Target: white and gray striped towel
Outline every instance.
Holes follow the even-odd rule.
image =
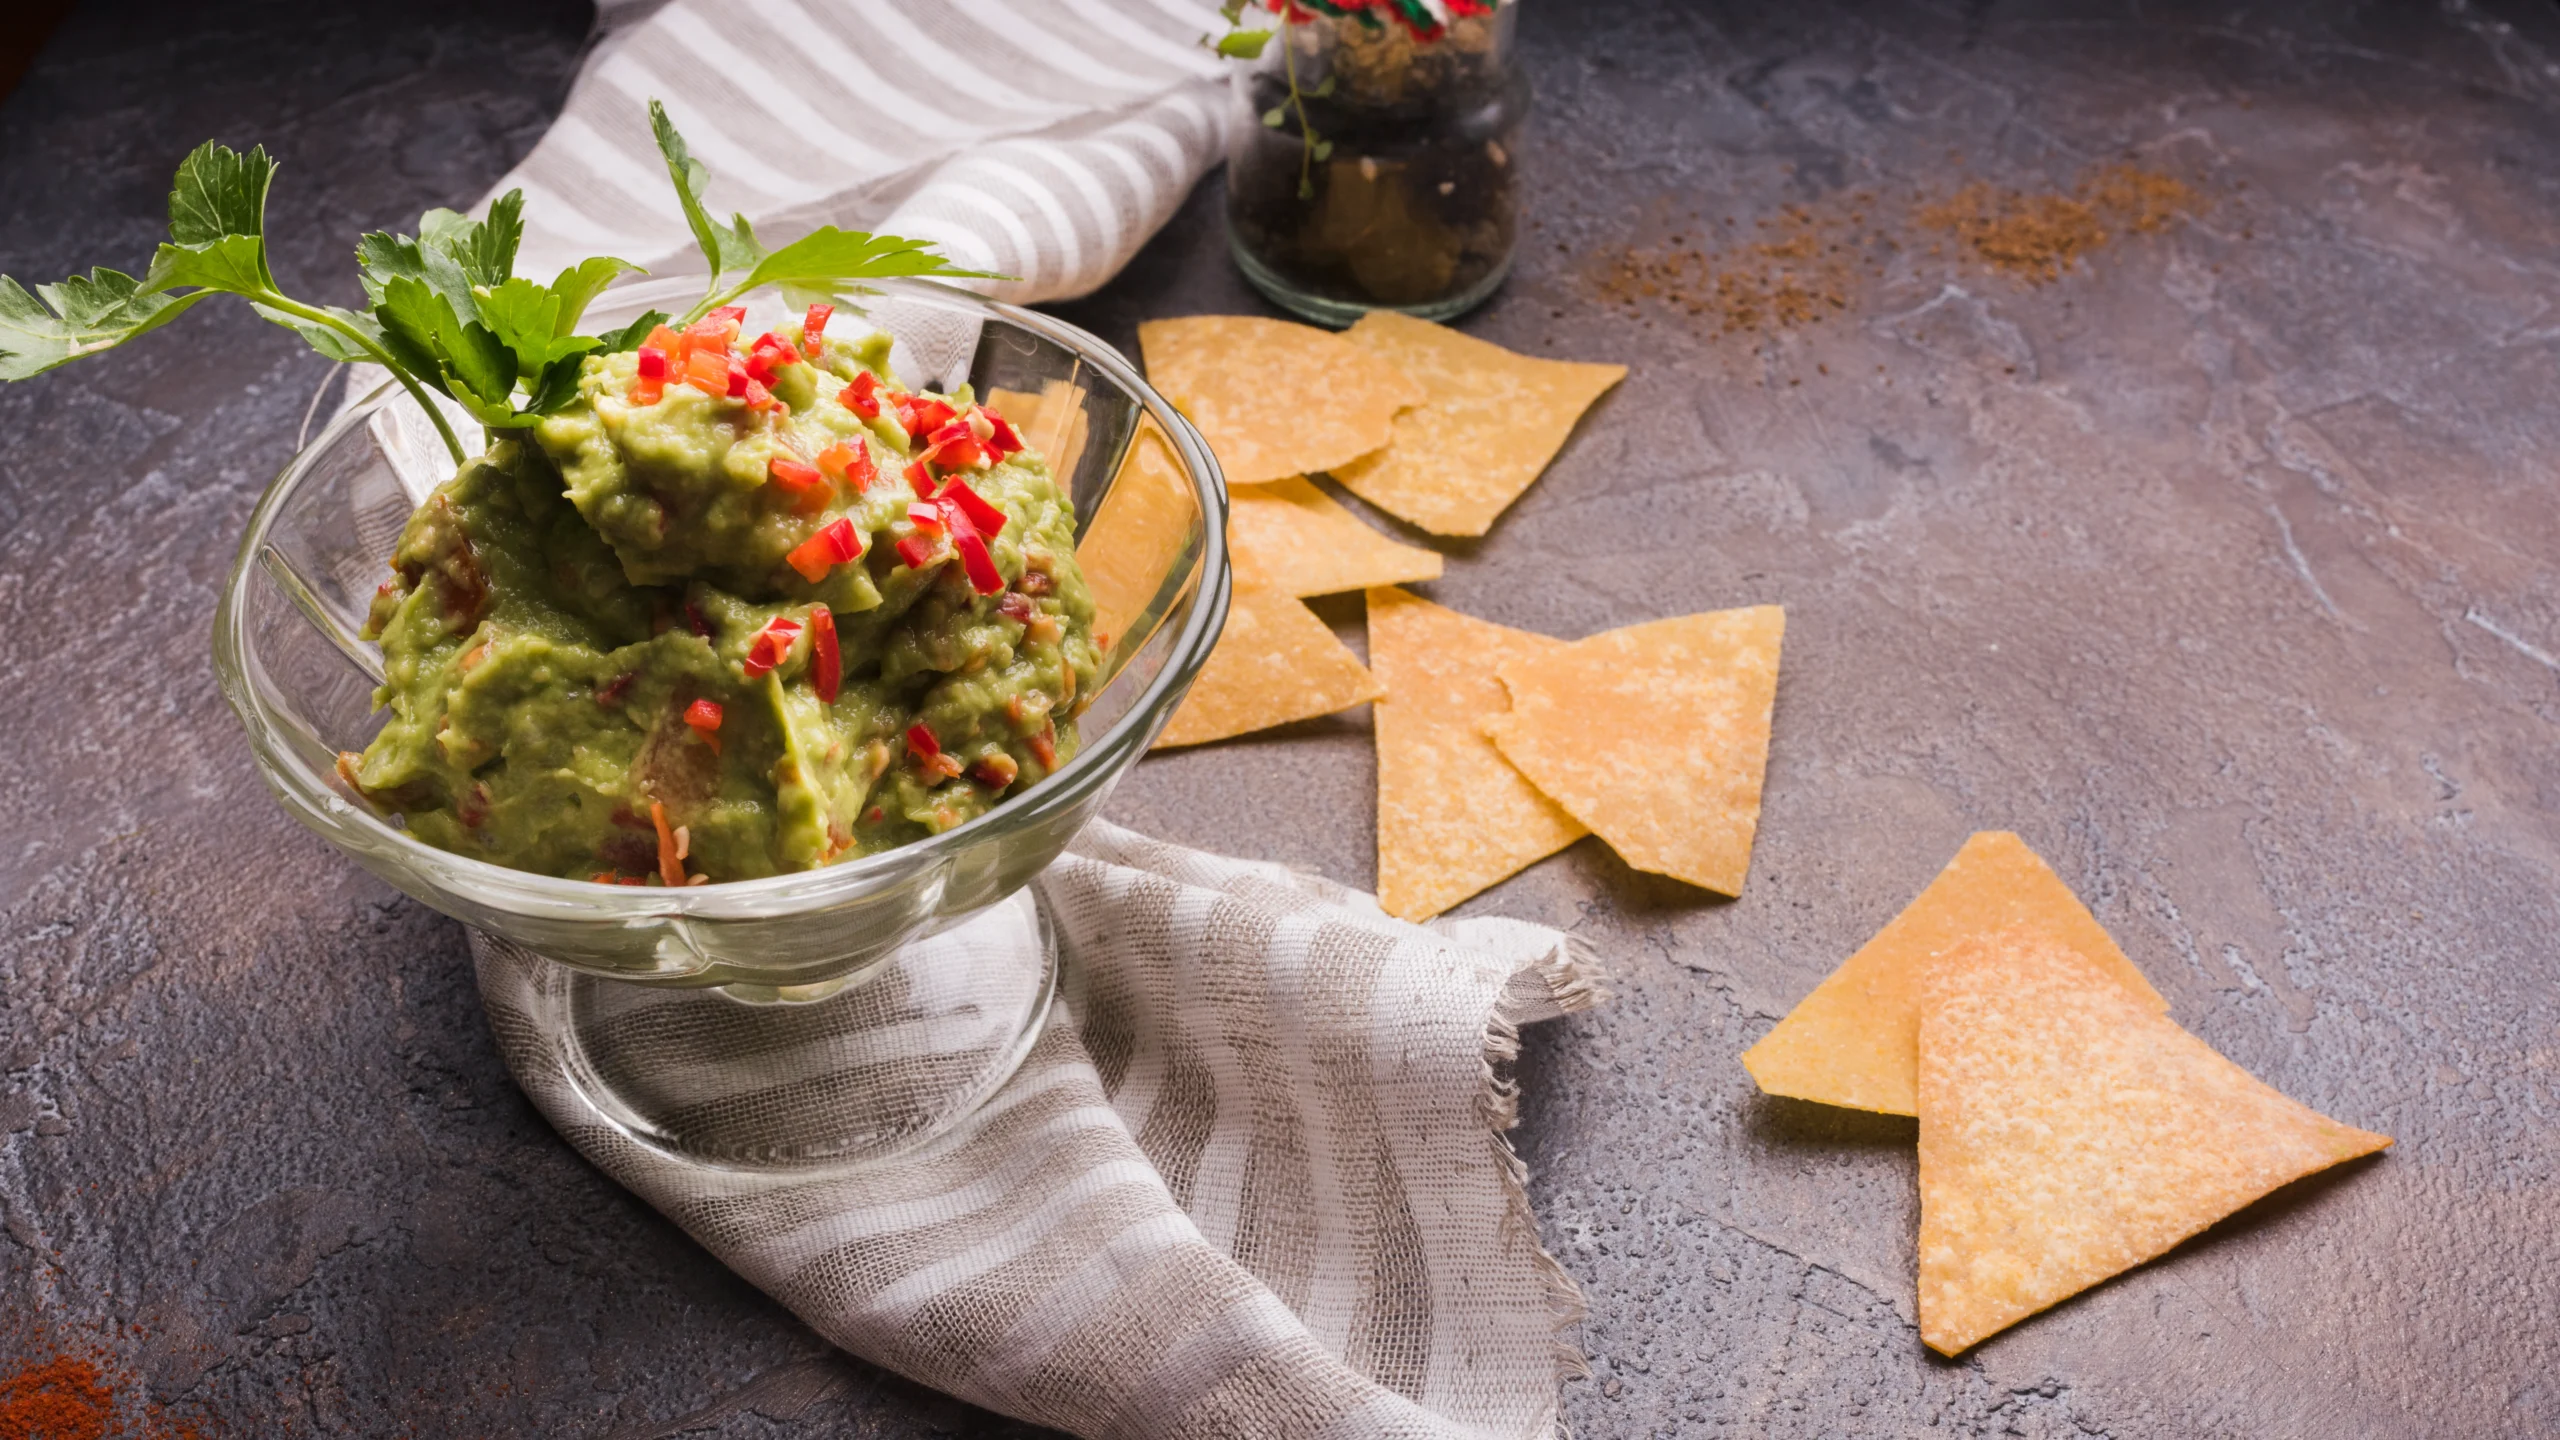
[[[1225,25],[1206,0],[785,0],[625,0],[604,10],[609,30],[579,77],[555,126],[497,190],[522,185],[528,202],[518,272],[542,276],[594,253],[615,254],[663,275],[701,268],[649,131],[645,103],[658,97],[712,175],[715,211],[745,213],[763,232],[791,236],[825,223],[933,241],[959,264],[1021,278],[981,287],[1000,298],[1025,303],[1085,294],[1115,275],[1224,152],[1224,62],[1197,42]]]
[[[1497,1073],[1521,1025],[1594,1003],[1593,968],[1558,931],[1494,918],[1414,926],[1386,918],[1367,897],[1272,866],[1205,855],[1096,824],[1037,884],[1068,951],[1069,983],[1030,1059],[963,1127],[897,1160],[822,1179],[724,1173],[672,1163],[603,1123],[564,1087],[533,1014],[566,971],[476,936],[481,985],[502,1050],[536,1102],[578,1149],[843,1348],[986,1407],[1092,1437],[1541,1437],[1555,1430],[1559,1379],[1580,1363],[1557,1333],[1580,1312],[1572,1283],[1540,1247],[1507,1131],[1512,1097]],[[505,182],[528,192],[520,270],[539,275],[591,253],[616,253],[665,275],[697,267],[645,124],[645,100],[660,97],[714,176],[711,201],[783,236],[823,222],[929,239],[966,264],[1023,278],[987,289],[1017,302],[1082,295],[1115,274],[1224,151],[1221,64],[1196,42],[1222,26],[1209,0],[606,0],[607,30],[552,131]],[[758,1094],[768,1059],[744,1056],[724,1093]]]
[[[570,1091],[535,1015],[568,972],[498,941],[474,936],[481,987],[500,1046],[539,1107],[582,1152],[843,1348],[985,1407],[1087,1436],[1349,1440],[1353,1437],[1542,1437],[1555,1429],[1558,1378],[1580,1362],[1557,1333],[1580,1313],[1573,1284],[1540,1247],[1507,1130],[1513,1095],[1496,1075],[1522,1024],[1586,1007],[1597,998],[1593,966],[1557,931],[1499,918],[1412,925],[1385,917],[1366,896],[1274,866],[1205,855],[1097,823],[1037,883],[1069,957],[1071,982],[1023,1068],[959,1128],[895,1160],[815,1179],[724,1172],[671,1162],[602,1120]],[[768,1089],[805,1087],[806,1078],[770,1055],[738,1057],[732,1092],[742,1117]]]

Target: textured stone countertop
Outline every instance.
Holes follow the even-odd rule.
[[[1481,542],[1453,545],[1440,600],[1560,636],[1691,609],[1779,601],[1791,616],[1767,798],[1748,894],[1729,904],[1633,873],[1588,841],[1474,903],[1571,927],[1608,956],[1616,1002],[1528,1038],[1522,1142],[1546,1239],[1587,1292],[1593,1377],[1566,1389],[1576,1435],[2517,1436],[2560,1432],[2560,310],[2560,17],[2546,7],[1529,3],[1522,24],[1540,105],[1525,159],[1536,221],[1511,284],[1466,327],[1522,350],[1634,366],[1546,478]],[[209,672],[206,622],[251,500],[288,454],[323,364],[227,303],[115,356],[0,393],[0,691],[0,1358],[103,1326],[129,1384],[252,1434],[820,1437],[1023,1432],[840,1357],[559,1143],[511,1087],[483,1027],[458,928],[347,867],[268,802]],[[1757,1098],[1734,1057],[1981,828],[2018,829],[2078,888],[2194,1031],[2283,1091],[2400,1142],[2384,1157],[2280,1193],[2182,1250],[1944,1363],[1913,1330],[1914,1127]],[[206,135],[279,152],[280,271],[350,301],[349,236],[473,198],[541,133],[572,72],[588,17],[558,0],[381,7],[84,4],[0,109],[0,269],[28,279],[148,257],[173,161]],[[1658,298],[1601,303],[1612,249],[1801,206],[1862,206],[1872,227],[1976,178],[2041,191],[2126,154],[2194,183],[2207,208],[2038,286],[1909,243],[1862,272],[1831,317],[1796,334],[1731,334]],[[1127,824],[1368,881],[1374,771],[1363,714],[1146,762],[1114,803]],[[1061,311],[1126,345],[1142,316],[1258,308],[1225,262],[1214,176],[1122,281]]]

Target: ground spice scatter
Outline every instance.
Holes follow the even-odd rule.
[[[1952,232],[1984,263],[2033,284],[2051,282],[2117,235],[2155,233],[2195,206],[2196,192],[2176,178],[2123,162],[2096,168],[2069,192],[2020,193],[1975,181],[1944,202],[1923,208],[1916,218],[1923,227]]]
[[[106,1440],[115,1417],[115,1399],[95,1363],[65,1355],[59,1357],[0,1376],[0,1440]]]
[[[1635,318],[1684,316],[1715,336],[1766,336],[1806,329],[1850,310],[1865,282],[1885,276],[1889,267],[1946,265],[1949,250],[2026,283],[2040,285],[2060,278],[2099,250],[2126,236],[2154,234],[2204,207],[2204,197],[2182,179],[2129,161],[2089,168],[2068,190],[2020,191],[1977,180],[1935,200],[1923,193],[1896,204],[1864,190],[1791,206],[1749,222],[1693,212],[1662,244],[1618,247],[1598,255],[1592,275],[1601,299]]]

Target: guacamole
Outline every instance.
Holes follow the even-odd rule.
[[[341,776],[429,844],[519,870],[630,884],[697,884],[804,870],[904,845],[963,823],[1065,764],[1099,670],[1091,600],[1074,558],[1074,512],[1060,484],[1009,424],[970,395],[908,392],[889,382],[884,335],[857,344],[824,339],[825,306],[804,322],[741,345],[734,309],[584,364],[576,402],[494,443],[427,499],[408,524],[365,628],[383,651],[385,727],[362,754],[341,757]]]

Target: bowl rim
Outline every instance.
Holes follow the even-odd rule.
[[[818,909],[948,865],[961,855],[1081,803],[1136,762],[1196,676],[1223,629],[1232,593],[1226,538],[1228,499],[1223,473],[1203,436],[1115,347],[1068,321],[931,280],[904,278],[872,282],[876,291],[977,312],[1055,342],[1133,397],[1165,436],[1199,505],[1205,534],[1192,601],[1156,675],[1112,727],[1085,741],[1066,765],[1020,794],[943,833],[856,860],[770,876],[687,887],[636,887],[522,871],[426,844],[340,793],[282,738],[299,727],[270,702],[263,666],[254,677],[245,598],[278,514],[310,471],[312,460],[403,392],[390,380],[350,405],[290,457],[253,508],[218,600],[213,637],[216,680],[243,726],[267,785],[299,820],[359,859],[397,860],[405,870],[477,903],[508,911],[585,911],[599,921],[768,917],[800,900]]]

